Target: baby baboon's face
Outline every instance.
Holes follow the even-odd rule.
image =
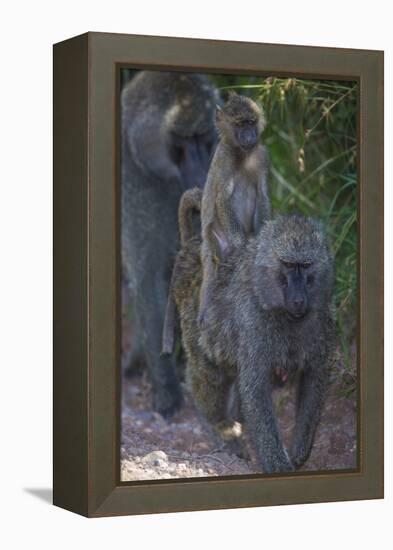
[[[234,126],[234,130],[235,140],[241,149],[245,151],[252,149],[258,143],[259,137],[257,123],[253,118],[247,118],[242,120],[238,120]]]
[[[261,108],[253,101],[249,98],[241,96],[235,93],[232,93],[223,108],[218,108],[216,115],[216,124],[221,137],[237,148],[246,152],[252,150],[259,142],[259,138],[265,124],[264,118]]]

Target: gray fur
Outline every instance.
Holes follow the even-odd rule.
[[[290,471],[302,465],[308,457],[323,404],[329,369],[335,354],[335,326],[332,301],[333,263],[325,235],[319,223],[299,216],[290,216],[266,222],[257,235],[249,238],[248,244],[243,248],[235,251],[219,266],[213,289],[213,298],[206,311],[206,326],[202,329],[197,321],[202,272],[200,256],[200,239],[196,237],[188,241],[178,254],[173,275],[173,290],[181,322],[183,343],[187,356],[187,379],[195,402],[218,434],[234,441],[240,439],[234,418],[228,417],[227,406],[230,389],[234,383],[239,391],[242,417],[253,448],[263,472],[269,473]],[[295,319],[289,315],[285,299],[285,290],[279,282],[282,275],[282,261],[289,258],[297,262],[312,262],[313,284],[307,288],[307,311],[302,319]],[[289,452],[284,447],[272,406],[272,390],[275,384],[285,383],[287,379],[298,383],[297,420]]]

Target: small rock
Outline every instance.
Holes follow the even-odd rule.
[[[167,466],[168,457],[167,456],[165,452],[161,451],[153,451],[143,457],[142,461],[147,464],[161,467],[161,465]]]

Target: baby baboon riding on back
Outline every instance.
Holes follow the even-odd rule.
[[[179,223],[182,245],[190,230],[190,213],[195,210],[200,210],[202,233],[201,257],[203,268],[203,277],[200,295],[198,321],[202,326],[205,321],[205,312],[212,297],[211,292],[219,263],[224,262],[229,253],[235,248],[244,245],[248,236],[257,233],[263,222],[270,218],[270,204],[267,188],[268,156],[266,149],[258,142],[265,125],[262,109],[252,100],[232,92],[226,104],[222,108],[217,106],[216,117],[216,126],[220,140],[210,166],[203,194],[196,189],[184,193],[179,210]],[[172,352],[174,340],[175,308],[170,290],[164,327],[162,352],[167,354]]]
[[[218,263],[224,261],[231,250],[242,245],[248,236],[256,233],[264,221],[270,218],[270,205],[267,188],[268,155],[266,149],[258,142],[265,125],[263,114],[259,106],[249,98],[231,92],[228,102],[222,108],[218,107],[216,114],[216,125],[220,140],[212,160],[203,194],[201,211],[203,279],[200,298],[199,321],[202,325],[205,321],[205,312],[212,297],[211,293]]]

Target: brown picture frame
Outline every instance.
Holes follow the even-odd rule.
[[[89,517],[349,500],[383,498],[383,51],[372,51],[97,33],[88,33],[54,45],[54,411],[53,415],[54,443],[54,504]],[[119,192],[119,67],[149,68],[224,73],[236,73],[334,79],[357,80],[359,84],[358,135],[359,214],[358,307],[358,429],[359,457],[357,470],[318,472],[299,472],[282,475],[234,476],[223,478],[120,482],[119,437],[120,337]]]

